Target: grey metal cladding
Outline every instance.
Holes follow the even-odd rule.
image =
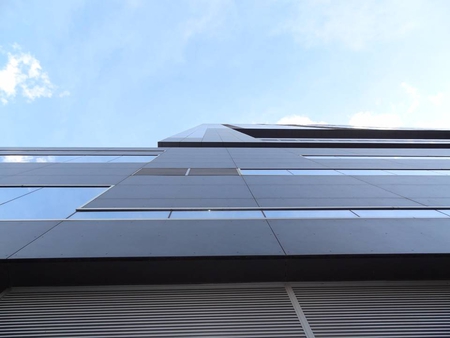
[[[259,207],[254,198],[108,198],[104,199],[100,197],[87,204],[84,208],[163,208],[187,208],[194,207],[203,209],[208,208],[221,207],[225,208],[238,207],[248,208]]]
[[[352,219],[340,220],[318,219],[313,220],[305,219],[295,220],[268,220],[286,254],[291,255],[320,255],[343,254],[417,254],[444,253],[448,252],[448,244],[450,240],[450,219]]]
[[[70,258],[93,257],[184,257],[207,256],[221,256],[264,255],[271,256],[284,255],[283,251],[269,226],[265,220],[182,220],[160,221],[65,221],[11,257],[12,259],[19,258]]]
[[[191,176],[237,176],[239,175],[236,169],[234,168],[191,168],[188,175]]]
[[[432,198],[450,198],[450,184],[444,185],[432,185],[420,184],[400,185],[393,184],[389,185],[379,185],[381,188],[401,196],[409,198],[416,198],[418,197],[423,198],[427,197]]]
[[[119,185],[152,185],[154,184],[159,185],[163,184],[168,185],[234,185],[236,184],[241,185],[245,185],[245,180],[244,182],[243,176],[157,176],[137,175],[135,176],[131,176],[122,181]]]
[[[242,177],[249,186],[258,185],[303,185],[315,185],[319,184],[344,185],[366,185],[366,183],[356,178],[348,176],[343,175],[339,176],[338,175],[334,176],[314,176],[310,175],[306,176],[298,175],[270,175],[266,176],[262,175],[248,175]]]
[[[333,185],[330,184],[326,185],[254,185],[248,186],[255,198],[334,198],[338,199],[343,198],[394,198],[399,197],[398,195],[374,186],[368,185]]]
[[[230,185],[225,187],[221,185],[215,186],[211,185],[207,186],[201,185],[185,185],[181,186],[162,185],[140,186],[135,186],[117,185],[102,194],[101,198],[205,198],[253,198],[253,197],[246,185]]]
[[[419,207],[427,204],[423,203],[418,199],[414,200],[399,197],[397,198],[366,198],[362,197],[354,198],[330,198],[325,197],[321,198],[256,198],[258,205],[265,208],[270,207],[344,207],[348,208],[355,207],[365,207],[369,208],[374,207],[395,207],[414,206]],[[441,204],[434,204],[437,205],[446,206],[450,205],[450,198],[445,201],[441,201]],[[437,201],[429,201],[433,203]],[[428,204],[432,206],[433,204]]]
[[[142,175],[161,176],[182,176],[186,175],[188,168],[143,168],[133,174],[136,175]]]
[[[3,259],[10,256],[55,226],[60,222],[57,221],[0,221],[0,258]]]

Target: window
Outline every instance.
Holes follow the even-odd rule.
[[[91,155],[75,156],[45,155],[41,156],[15,155],[5,155],[0,157],[0,162],[19,163],[63,163],[67,162],[74,163],[102,163],[113,162],[111,163],[120,162],[129,162],[133,163],[138,162],[149,162],[156,158],[156,155],[140,156],[122,156],[116,155],[112,156],[104,155],[97,155],[95,156]]]
[[[0,220],[35,219],[65,219],[75,212],[76,208],[86,203],[106,190],[108,188],[60,187],[43,187],[41,188],[0,188],[0,196],[3,196],[3,201],[0,207]]]

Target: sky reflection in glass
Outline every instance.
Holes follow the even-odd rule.
[[[168,211],[99,211],[97,212],[77,212],[68,219],[168,219],[170,212]]]
[[[19,163],[44,163],[51,162],[49,163],[60,162],[66,162],[74,159],[78,157],[76,156],[36,156],[16,155],[7,155],[3,156],[0,156],[0,162]]]
[[[38,188],[24,188],[20,187],[14,188],[7,188],[4,187],[0,188],[0,204],[2,204],[27,194],[31,192],[40,189]]]
[[[264,212],[267,218],[356,218],[357,216],[349,210],[265,210]]]
[[[236,210],[234,211],[173,211],[170,218],[175,219],[240,219],[261,218],[265,218],[261,211],[257,210],[246,210],[248,211],[240,210]]]
[[[106,188],[81,188],[67,187],[61,188],[42,188],[4,204],[0,205],[0,219],[4,220],[9,219],[64,219],[74,213],[76,209],[106,190]]]
[[[132,163],[142,163],[149,162],[156,158],[156,156],[121,156],[111,161],[113,163],[119,162]]]

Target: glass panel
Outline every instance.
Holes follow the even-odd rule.
[[[446,218],[449,217],[435,210],[352,210],[354,213],[363,218]]]
[[[119,157],[120,156],[82,156],[75,158],[76,159],[70,161],[70,163],[102,163],[109,162]]]
[[[356,218],[357,216],[349,210],[264,210],[264,214],[265,214],[267,218]]]
[[[448,216],[450,216],[450,209],[438,209],[440,210],[435,210],[437,211],[444,214]]]
[[[248,170],[244,169],[243,171],[241,168],[240,172],[241,170],[242,175],[293,175],[287,170]]]
[[[440,175],[450,175],[450,170],[431,170],[434,172]]]
[[[264,218],[262,212],[257,210],[248,211],[241,211],[227,210],[225,211],[173,211],[170,218],[175,219],[236,219],[259,218]]]
[[[23,188],[19,187],[15,188],[6,188],[2,187],[1,189],[0,187],[0,204],[2,204],[15,199],[19,197],[27,194],[34,191],[38,190],[40,188]]]
[[[434,176],[443,175],[442,173],[426,170],[388,170],[386,171],[395,175],[417,176],[421,175],[430,176]]]
[[[86,211],[82,212],[77,212],[68,219],[168,219],[170,211],[103,211],[89,212]]]
[[[386,171],[382,170],[337,170],[340,172],[346,175],[371,175],[375,176],[380,175],[392,175],[392,174]]]
[[[139,162],[140,163],[149,162],[156,158],[156,156],[122,156],[110,161],[113,162],[124,162],[135,163]]]
[[[37,162],[37,163],[54,162],[64,162],[75,159],[78,157],[76,156],[37,156],[15,155],[7,155],[5,156],[0,156],[0,162],[24,163]]]
[[[343,174],[335,170],[288,170],[294,175],[343,175]]]
[[[4,204],[0,205],[0,219],[64,219],[74,213],[76,209],[106,190],[106,188],[42,188],[32,193]]]

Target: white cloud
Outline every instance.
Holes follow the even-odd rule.
[[[14,52],[7,53],[7,62],[3,69],[0,68],[0,100],[3,104],[7,104],[12,99],[18,95],[21,95],[30,101],[34,100],[41,97],[52,97],[53,94],[56,87],[52,84],[47,73],[43,71],[39,61],[34,57],[28,53],[21,52],[20,48],[16,46],[14,48]]]
[[[359,112],[354,115],[350,118],[349,124],[353,126],[360,127],[372,127],[393,128],[402,126],[402,121],[399,115],[386,113],[378,114],[371,112],[368,111],[364,112]]]
[[[393,128],[397,127],[416,128],[450,129],[450,100],[447,99],[450,97],[450,90],[441,90],[437,94],[431,95],[408,83],[402,82],[399,87],[404,90],[404,95],[399,97],[399,99],[383,107],[377,107],[378,111],[370,111],[360,112],[354,115],[350,119],[349,124],[360,127],[365,126],[369,126]],[[380,113],[379,109],[386,109]]]
[[[18,163],[31,162],[37,162],[41,163],[48,162],[54,162],[54,157],[52,156],[41,156],[43,157],[37,156],[16,155],[6,155],[4,156],[0,156],[0,162]]]
[[[326,122],[316,122],[312,120],[308,117],[306,116],[294,115],[290,115],[282,118],[277,121],[276,124],[291,124],[302,125],[321,124],[326,124]]]
[[[314,45],[323,43],[338,42],[356,50],[360,49],[373,42],[393,40],[403,37],[418,24],[417,19],[421,0],[343,0],[339,1],[333,0],[306,0],[295,2],[292,18],[282,25],[281,30],[292,34],[296,40],[307,45]]]

